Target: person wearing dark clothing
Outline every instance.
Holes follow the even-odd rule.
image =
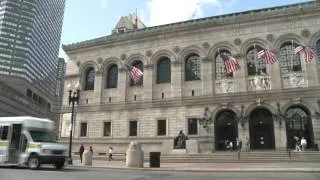
[[[82,158],[84,151],[84,147],[82,143],[79,149],[80,160],[82,164]]]
[[[110,146],[109,150],[108,154],[109,152],[109,161],[113,160],[112,156],[113,150],[112,146],[111,148]]]
[[[91,153],[92,155],[93,153],[93,149],[91,145],[90,148],[91,149],[89,149]]]

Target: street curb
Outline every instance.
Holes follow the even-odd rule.
[[[280,168],[274,169],[248,169],[250,168],[242,169],[185,169],[165,168],[151,168],[143,167],[145,168],[140,168],[122,167],[124,168],[118,167],[107,167],[99,166],[101,167],[95,166],[96,167],[88,166],[68,166],[70,167],[79,168],[105,169],[124,170],[133,171],[131,170],[148,171],[154,171],[173,172],[222,172],[220,173],[227,172],[233,172],[237,173],[242,172],[246,173],[251,172],[255,173],[264,172],[288,172],[297,173],[301,172],[308,173],[320,172],[320,169],[294,169],[278,169]]]

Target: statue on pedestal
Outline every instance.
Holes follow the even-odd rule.
[[[184,135],[183,131],[181,130],[178,135],[174,140],[174,149],[186,149],[186,140],[188,140],[188,137]]]

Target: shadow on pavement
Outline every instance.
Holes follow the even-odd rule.
[[[89,171],[91,170],[87,168],[75,167],[68,167],[68,166],[60,170],[58,170],[54,167],[47,166],[45,167],[41,167],[38,169],[33,171],[56,171],[67,172],[84,171]],[[31,170],[27,167],[10,166],[0,166],[0,169],[7,169],[24,170]]]

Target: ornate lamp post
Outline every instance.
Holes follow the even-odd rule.
[[[68,164],[72,164],[72,138],[73,134],[74,118],[74,107],[75,103],[79,104],[80,91],[79,88],[79,83],[77,83],[72,89],[71,84],[68,85],[69,95],[68,100],[69,98],[69,106],[70,104],[72,105],[71,118],[71,126],[70,130],[69,145],[68,163]]]
[[[204,116],[203,118],[199,118],[199,124],[203,126],[203,128],[207,128],[209,124],[213,123],[212,120],[212,119],[213,118],[209,117],[208,113],[209,115],[209,109],[207,106],[205,109]]]

